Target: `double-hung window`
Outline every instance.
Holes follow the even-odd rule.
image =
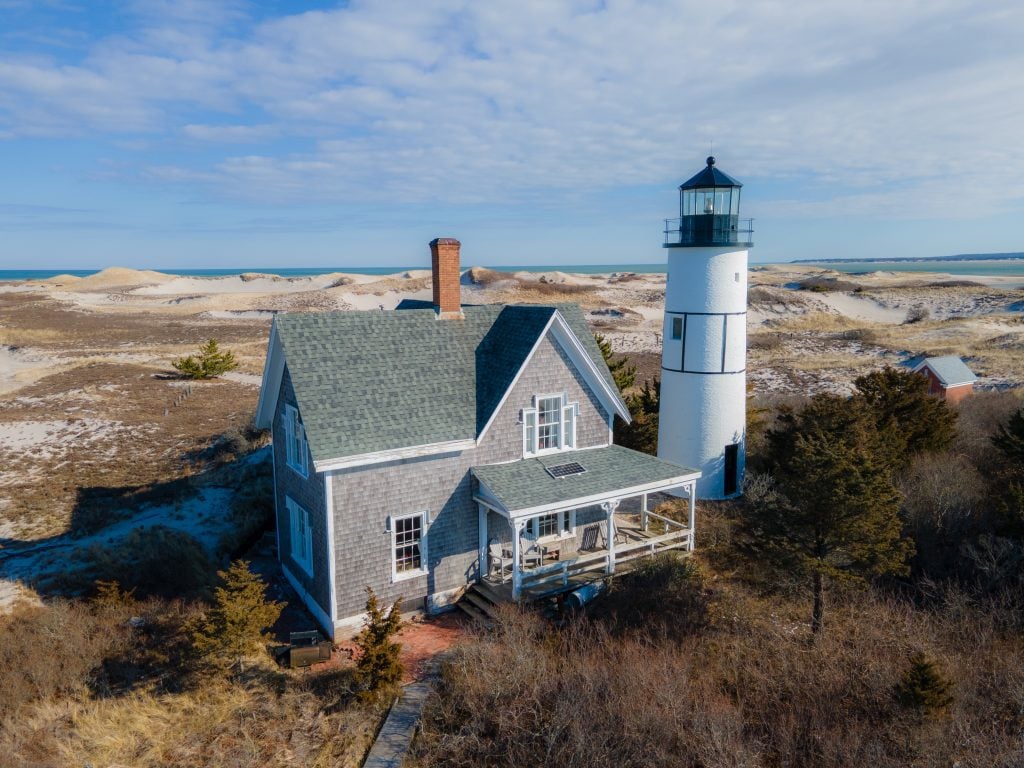
[[[529,533],[539,539],[552,538],[563,535],[571,536],[575,528],[575,511],[565,511],[552,513],[533,518],[527,522],[527,529]]]
[[[578,403],[569,403],[566,394],[536,396],[533,400],[533,407],[524,409],[522,413],[524,456],[560,450],[570,450],[576,448],[576,421],[578,413]]]
[[[312,549],[312,535],[309,514],[306,510],[286,495],[285,503],[289,514],[290,526],[291,559],[309,575],[313,576]]]
[[[286,461],[288,466],[304,477],[308,477],[309,471],[308,460],[309,452],[304,427],[300,418],[298,409],[290,405],[285,405],[285,412]]]
[[[393,577],[397,579],[409,578],[426,572],[426,543],[427,516],[424,511],[416,514],[392,518],[391,522]]]

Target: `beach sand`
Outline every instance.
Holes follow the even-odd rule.
[[[255,273],[225,277],[185,277],[113,267],[86,278],[60,276],[43,281],[0,283],[0,605],[24,593],[14,582],[32,577],[26,548],[43,545],[67,561],[77,544],[66,534],[101,501],[115,525],[182,523],[180,505],[137,505],[140,492],[200,474],[226,433],[246,427],[255,409],[271,320],[277,312],[393,309],[403,298],[430,299],[430,271],[417,270],[382,276],[338,273],[293,279]],[[857,375],[921,355],[958,354],[980,375],[979,389],[1007,389],[1024,385],[1024,292],[1011,278],[880,272],[853,276],[806,266],[778,265],[751,269],[748,322],[748,375],[757,396],[805,395],[820,391],[849,392]],[[640,382],[659,374],[665,275],[622,272],[605,275],[495,271],[474,267],[462,274],[463,301],[467,303],[580,303],[593,330],[638,364]],[[214,337],[239,358],[239,369],[216,381],[189,384],[176,378],[169,362]],[[197,515],[200,524],[216,532],[216,516]],[[197,492],[195,504],[212,503],[215,494]]]

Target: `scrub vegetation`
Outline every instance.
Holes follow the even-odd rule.
[[[954,411],[923,393],[923,380],[891,369],[858,378],[853,397],[826,395],[761,403],[751,427],[750,471],[743,500],[702,504],[695,556],[663,556],[615,579],[606,593],[559,626],[527,609],[506,608],[493,633],[459,648],[445,664],[435,696],[428,704],[415,759],[418,766],[518,765],[661,766],[1017,766],[1024,751],[1024,411],[1016,394],[977,394]]]
[[[53,599],[40,606],[23,603],[0,621],[0,766],[105,765],[160,766],[357,766],[368,748],[383,712],[380,703],[360,700],[352,668],[332,666],[320,671],[282,669],[271,661],[260,636],[282,608],[263,597],[263,584],[241,561],[222,574],[222,583],[211,603],[154,597],[139,600],[113,582],[99,583],[92,599]]]

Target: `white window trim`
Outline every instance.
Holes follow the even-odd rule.
[[[290,539],[290,557],[308,576],[313,577],[313,564],[312,537],[310,516],[307,510],[296,502],[290,497],[285,495],[285,503],[289,513]],[[297,549],[296,544],[303,538],[306,551],[305,558]],[[299,527],[300,519],[304,524],[304,533],[300,534]]]
[[[428,540],[429,516],[428,511],[424,510],[418,512],[389,517],[388,526],[390,537],[391,582],[399,582],[428,574]],[[420,568],[399,573],[397,569],[397,560],[396,553],[397,543],[396,538],[398,521],[417,517],[421,518],[421,536],[419,544],[420,550]]]
[[[572,538],[576,537],[576,509],[546,513],[540,516],[555,515],[559,515],[558,526],[558,533],[544,536],[537,536],[537,540],[540,544]],[[539,516],[528,519],[526,529],[532,534],[536,534]]]
[[[540,456],[578,449],[578,424],[580,412],[579,401],[569,402],[567,393],[550,393],[534,395],[531,408],[522,409],[523,447],[523,458]],[[543,449],[539,448],[540,433],[539,412],[539,403],[546,399],[558,399],[560,404],[556,410],[559,414],[558,431],[559,447]],[[571,445],[566,439],[566,412],[569,408],[573,409],[571,437]],[[533,436],[532,445],[527,445],[527,425],[532,418],[533,424]]]
[[[309,478],[309,458],[308,443],[298,409],[289,404],[285,404],[285,420],[284,421],[286,444],[286,463],[291,469],[304,478]],[[296,436],[294,431],[296,426],[302,431],[299,436],[298,455],[296,457]]]

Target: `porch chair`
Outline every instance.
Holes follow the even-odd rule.
[[[521,535],[520,544],[520,552],[523,567],[530,567],[530,563],[534,563],[534,568],[543,565],[543,552],[538,543],[536,535],[525,529]]]
[[[495,538],[491,538],[488,543],[488,576],[496,566],[501,583],[505,583],[505,572],[506,568],[510,570],[512,566],[511,553]]]
[[[580,552],[588,552],[598,550],[598,539],[600,532],[600,527],[596,524],[585,526],[581,535],[580,544],[578,548]]]
[[[601,539],[605,548],[609,548],[608,535],[608,524],[606,520],[603,520],[598,523]],[[617,526],[615,526],[615,530],[614,543],[628,543],[628,536]]]

